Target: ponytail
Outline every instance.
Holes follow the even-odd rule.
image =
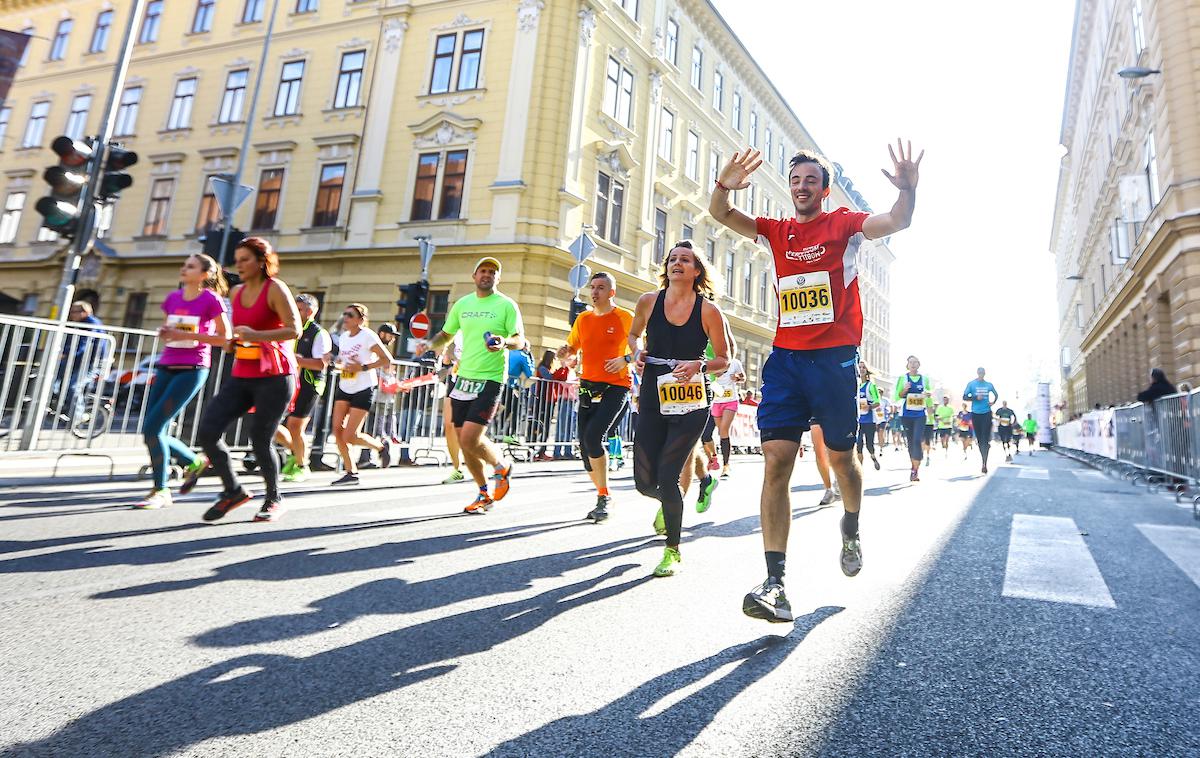
[[[199,262],[201,268],[207,275],[202,284],[202,288],[211,290],[221,297],[226,296],[229,290],[229,286],[221,268],[211,256],[201,253],[195,253],[191,256]]]

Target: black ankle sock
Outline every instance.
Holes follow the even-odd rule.
[[[859,512],[853,512],[845,511],[841,523],[842,534],[846,537],[852,537],[857,536],[859,529]]]
[[[731,442],[730,438],[720,438],[720,446],[723,464],[727,466],[729,463],[731,452]]]
[[[768,576],[778,580],[782,583],[784,577],[785,567],[785,553],[776,551],[765,551],[765,557]]]

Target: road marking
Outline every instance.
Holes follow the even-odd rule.
[[[1196,585],[1200,587],[1200,530],[1187,526],[1182,527],[1145,524],[1135,524],[1145,537],[1149,540],[1186,574]]]
[[[1029,468],[1021,467],[1019,469],[1018,478],[1049,480],[1049,472],[1047,469],[1037,468]]]
[[[1107,608],[1116,608],[1105,582],[1074,520],[1069,518],[1013,514],[1003,591],[1002,596]]]

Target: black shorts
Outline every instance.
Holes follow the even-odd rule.
[[[970,439],[972,435],[972,431],[968,429],[966,430],[960,429],[956,432],[961,439]]]
[[[498,406],[501,389],[501,383],[490,380],[486,380],[482,389],[474,398],[465,400],[451,397],[451,422],[456,427],[461,427],[468,422],[486,426],[490,423]],[[459,386],[459,381],[455,382],[455,388]]]
[[[713,435],[716,423],[716,419],[710,413],[708,422],[706,424],[702,433],[701,441],[707,443],[711,443],[714,439]]]
[[[940,428],[936,430],[939,439],[947,439],[951,437],[952,429],[948,428]]]
[[[351,408],[357,409],[365,411],[370,411],[375,392],[375,388],[369,388],[353,393],[348,393],[342,390],[340,385],[335,393],[334,402],[343,401],[348,402]]]
[[[1011,442],[1013,435],[1013,428],[1009,425],[1002,425],[998,427],[999,438],[1003,442]]]
[[[1026,432],[1026,438],[1029,443],[1035,442],[1036,433]]]
[[[316,391],[315,386],[305,381],[301,380],[299,389],[293,409],[289,416],[295,418],[309,418],[313,416],[315,408],[320,396]]]

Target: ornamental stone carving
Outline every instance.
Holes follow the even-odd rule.
[[[597,24],[595,11],[589,8],[580,10],[578,14],[580,21],[580,45],[584,47],[590,47]]]
[[[662,75],[658,71],[654,71],[650,74],[651,96],[651,101],[656,104],[659,102],[662,90]]]
[[[545,5],[543,0],[520,0],[517,8],[518,24],[519,31],[525,33],[536,31],[540,15]]]
[[[399,49],[404,33],[408,28],[408,23],[403,20],[394,18],[387,21],[384,25],[384,38],[385,50],[390,53],[394,53]]]

